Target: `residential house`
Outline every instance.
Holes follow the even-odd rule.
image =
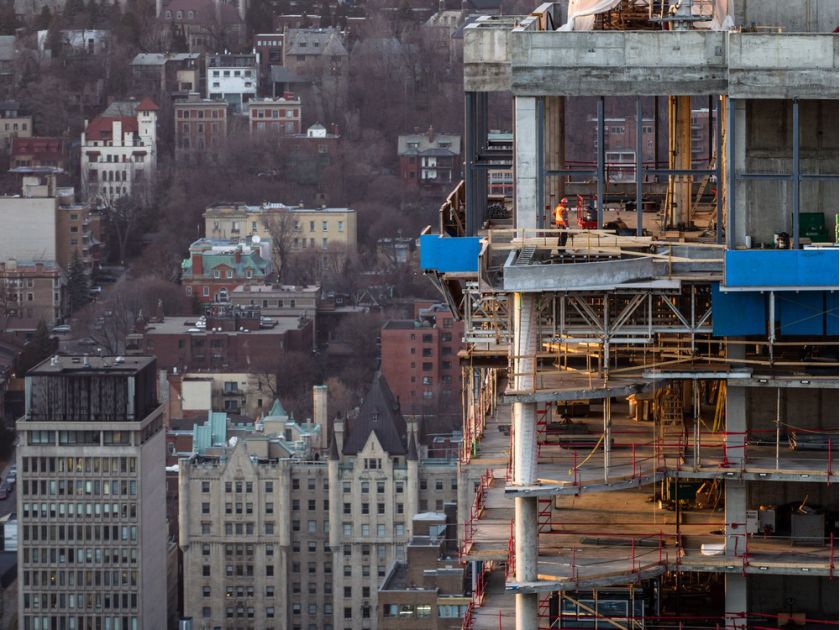
[[[220,154],[227,140],[228,126],[228,103],[221,99],[202,99],[198,94],[193,92],[186,99],[176,101],[174,105],[175,143],[175,159],[196,162],[203,160],[215,160]]]
[[[207,69],[206,90],[207,99],[224,99],[231,107],[235,113],[243,113],[246,103],[257,95],[259,80],[259,72],[257,64],[257,57],[256,53],[234,54],[208,54],[206,64]]]
[[[287,135],[301,134],[301,98],[287,92],[282,97],[272,98],[259,98],[250,100],[245,107],[248,115],[249,131],[252,135],[260,133],[269,133]]]
[[[285,33],[259,33],[254,35],[254,52],[257,54],[259,62],[260,84],[263,86],[271,86],[270,75],[272,66],[283,67],[284,63]],[[273,92],[269,91],[268,96],[274,96]]]
[[[449,191],[453,183],[459,181],[461,170],[461,139],[459,135],[438,133],[430,126],[426,133],[405,134],[398,137],[398,153],[400,164],[400,178],[403,185],[424,195],[437,195]]]
[[[229,302],[231,292],[239,285],[253,283],[262,285],[271,269],[271,262],[262,256],[260,248],[235,242],[200,239],[192,244],[189,249],[189,257],[181,263],[181,281],[187,295],[192,297],[201,304],[209,304],[217,302]]]
[[[115,101],[100,115],[85,125],[81,140],[81,169],[83,197],[87,200],[96,200],[102,204],[107,205],[124,196],[138,195],[143,198],[148,195],[157,165],[157,115],[158,107],[149,97],[142,100]]]
[[[62,49],[57,51],[49,48],[51,42],[48,37],[49,30],[39,30],[36,34],[38,50],[42,53],[46,53],[55,58],[60,57],[77,57],[105,55],[109,53],[111,46],[111,34],[109,30],[103,29],[64,29],[59,32],[59,43]]]
[[[156,15],[161,24],[170,29],[170,37],[184,36],[189,52],[205,53],[229,49],[238,49],[245,41],[247,33],[245,21],[249,0],[238,0],[231,2],[224,0],[156,0]]]
[[[253,206],[239,202],[214,204],[205,210],[205,235],[209,238],[222,240],[255,235],[268,241],[280,234],[291,242],[292,250],[298,250],[315,248],[326,250],[335,245],[354,251],[357,245],[356,210],[349,208],[308,208],[285,205],[281,203],[266,203],[259,206]]]
[[[62,138],[54,137],[17,137],[12,140],[10,155],[10,168],[47,166],[60,168],[65,171],[67,167],[65,151],[65,144]]]
[[[8,149],[12,140],[17,137],[27,138],[32,136],[33,132],[32,123],[32,116],[23,114],[17,101],[2,101],[0,104],[0,149]]]
[[[193,92],[204,92],[204,57],[198,53],[140,53],[135,56],[130,65],[133,80],[132,85],[134,92],[151,95],[160,98],[165,95],[174,98],[183,98]]]

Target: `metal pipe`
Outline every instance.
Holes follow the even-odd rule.
[[[597,161],[597,226],[600,230],[603,225],[603,206],[605,186],[605,123],[604,106],[605,100],[603,96],[599,96],[597,103],[597,130],[598,136],[596,161]]]
[[[543,171],[546,177],[564,176],[573,175],[587,175],[593,177],[597,176],[597,170],[586,170],[564,169],[557,170],[555,169]]]
[[[659,96],[654,96],[654,164],[657,169],[659,165],[660,149],[659,137],[660,133],[659,101]]]
[[[800,140],[799,117],[799,100],[795,98],[793,101],[793,154],[792,167],[793,221],[792,229],[793,241],[792,245],[795,250],[799,248],[800,225],[799,221],[800,209]]]
[[[780,393],[781,389],[777,387],[776,421],[776,443],[775,458],[776,470],[779,470],[780,464],[780,426],[781,422],[780,413]]]
[[[723,175],[722,164],[723,166],[722,151],[723,132],[722,125],[722,97],[720,96],[716,99],[715,108],[715,112],[716,120],[715,125],[716,159],[715,163],[716,191],[716,237],[715,242],[722,245],[723,239],[723,208],[722,189]]]
[[[716,169],[658,169],[647,168],[643,170],[646,174],[665,175],[685,176],[696,175],[711,175],[716,173]]]
[[[636,200],[636,222],[637,220],[636,233],[637,236],[642,236],[643,232],[643,204],[642,197],[643,175],[642,171],[643,165],[643,140],[642,136],[643,132],[643,110],[641,96],[636,96],[636,154],[635,158]]]

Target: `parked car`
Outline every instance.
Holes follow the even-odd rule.
[[[101,295],[102,291],[102,287],[100,286],[94,286],[89,289],[89,295],[92,296],[97,296]]]
[[[16,482],[16,473],[9,472],[11,473],[8,473],[5,480],[5,484],[10,490],[15,486]]]
[[[85,337],[78,340],[79,345],[86,346],[93,346],[98,345],[96,341],[90,337]]]
[[[0,484],[0,500],[4,500],[8,498],[9,492],[9,491],[5,484]]]
[[[71,326],[66,324],[55,326],[52,330],[53,333],[58,334],[69,334],[71,331]]]

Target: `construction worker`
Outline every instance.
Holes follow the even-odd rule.
[[[565,247],[568,237],[568,233],[565,231],[569,226],[568,201],[566,197],[563,197],[554,209],[554,223],[556,228],[562,230],[559,237],[558,242],[559,245]]]

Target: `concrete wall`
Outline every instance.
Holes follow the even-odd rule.
[[[139,459],[139,468],[140,481],[138,492],[140,499],[140,510],[139,553],[141,564],[141,578],[142,586],[140,592],[142,617],[140,622],[143,627],[166,627],[168,592],[167,582],[168,568],[168,529],[166,525],[165,442],[165,431],[160,430],[142,446]]]
[[[781,390],[781,422],[810,429],[819,428],[829,431],[836,431],[838,423],[837,389],[786,388]],[[748,429],[774,429],[775,425],[777,398],[775,390],[747,388]]]
[[[754,173],[792,173],[792,104],[787,100],[751,100],[746,102],[746,171]],[[811,100],[800,102],[800,169],[803,174],[838,173],[838,101]],[[773,243],[773,234],[782,231],[792,233],[792,185],[790,181],[760,181],[741,182],[736,193],[746,201],[746,233],[752,236],[754,247],[761,243]],[[823,212],[830,238],[834,234],[838,183],[834,181],[804,181],[800,188],[800,212]]]
[[[735,23],[744,27],[755,25],[760,26],[782,26],[785,32],[831,32],[838,26],[838,3],[834,0],[786,0],[782,2],[774,2],[766,0],[730,0]]]
[[[15,258],[19,260],[56,260],[57,198],[0,198],[0,223],[4,227],[0,232],[0,251],[4,260]]]
[[[753,575],[748,578],[749,611],[776,614],[790,611],[797,612],[805,612],[808,618],[836,621],[838,614],[837,582],[825,578],[813,577],[763,575],[760,576]],[[767,620],[767,625],[776,625],[775,620]]]
[[[504,91],[510,88],[510,42],[511,30],[510,25],[500,25],[499,28],[484,28],[470,27],[464,30],[464,91]],[[478,19],[483,24],[490,24],[488,20]]]

